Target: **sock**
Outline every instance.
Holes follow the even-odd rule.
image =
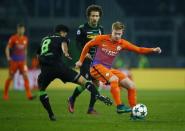
[[[71,95],[71,99],[74,101],[76,100],[76,96],[77,97],[86,89],[84,87],[78,86],[77,86],[74,91],[72,97]]]
[[[48,95],[47,94],[45,91],[40,91],[40,100],[42,104],[46,110],[48,112],[49,116],[53,116],[54,114],[51,108]]]
[[[96,96],[96,95],[100,95],[98,91],[94,85],[90,82],[86,82],[85,84],[85,88],[89,91]]]
[[[122,104],[121,99],[120,93],[120,89],[118,85],[118,81],[113,81],[110,83],[111,89],[111,93],[113,97],[114,101],[115,102],[117,106],[121,104]]]
[[[128,99],[130,107],[134,107],[135,106],[137,102],[136,95],[136,89],[134,88],[129,88],[131,89],[127,89],[128,93]]]
[[[8,92],[11,81],[11,80],[12,79],[8,78],[5,83],[4,92],[4,96],[8,96]]]
[[[95,109],[94,108],[94,107],[96,100],[96,95],[92,93],[91,92],[91,96],[89,106],[89,110]]]
[[[33,97],[32,96],[32,94],[30,90],[29,83],[29,81],[26,77],[24,80],[24,84],[27,98]]]
[[[94,108],[94,106],[96,102],[96,95],[92,93],[91,92],[91,96],[89,106],[89,110],[95,109]],[[97,91],[99,88],[100,87],[96,87]]]

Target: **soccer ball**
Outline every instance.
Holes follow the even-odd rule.
[[[143,118],[146,117],[147,113],[147,109],[146,105],[142,104],[137,104],[137,105],[133,107],[132,111],[132,115],[135,117],[139,118]]]

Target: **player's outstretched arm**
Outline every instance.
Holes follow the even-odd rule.
[[[129,42],[125,40],[124,39],[123,44],[124,49],[128,49],[127,50],[135,52],[141,54],[156,53],[161,53],[161,48],[160,47],[152,48],[139,47],[133,44],[132,44]]]

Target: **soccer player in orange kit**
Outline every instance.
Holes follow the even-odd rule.
[[[88,42],[83,49],[79,61],[76,62],[76,67],[80,67],[82,64],[84,60],[86,55],[91,47],[96,46],[97,48],[96,53],[90,68],[90,72],[93,78],[100,81],[105,83],[110,84],[111,88],[111,90],[110,90],[117,108],[117,113],[120,113],[131,112],[132,108],[133,107],[137,104],[136,95],[136,88],[132,80],[129,79],[125,74],[118,70],[111,68],[112,64],[112,63],[114,59],[120,51],[127,50],[135,52],[141,54],[157,53],[161,53],[161,49],[159,47],[153,48],[149,48],[139,47],[132,44],[124,39],[121,38],[124,30],[124,25],[120,22],[116,22],[112,24],[112,34],[110,35],[100,35],[98,36],[94,39]],[[126,88],[128,92],[128,100],[130,107],[128,107],[122,103],[120,93],[120,87]]]
[[[36,97],[34,96],[33,96],[30,90],[28,77],[27,73],[28,69],[26,63],[26,57],[28,41],[28,38],[24,35],[25,31],[25,26],[22,24],[18,24],[17,27],[17,33],[13,35],[9,38],[9,40],[5,50],[6,55],[9,65],[9,75],[7,79],[6,80],[4,90],[3,98],[4,100],[8,100],[9,99],[8,92],[10,84],[14,77],[14,73],[15,74],[18,69],[22,75],[24,79],[24,84],[27,98],[30,100],[31,100]]]

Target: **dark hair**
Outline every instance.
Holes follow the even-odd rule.
[[[58,33],[62,31],[69,33],[67,32],[69,32],[69,28],[66,26],[61,24],[56,26],[54,31],[56,32],[54,33]]]
[[[26,26],[22,23],[18,23],[17,26],[17,28],[24,27]]]
[[[99,12],[100,16],[101,17],[103,13],[102,8],[101,6],[92,4],[93,5],[88,6],[86,10],[86,16],[89,17],[92,11],[96,11]]]

